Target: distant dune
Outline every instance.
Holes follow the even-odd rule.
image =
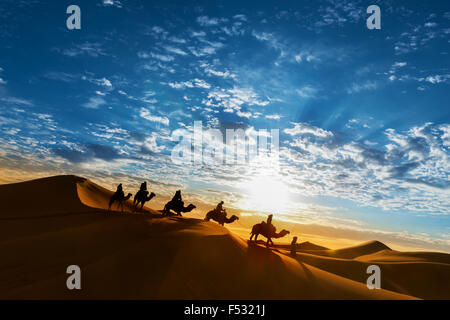
[[[353,259],[360,256],[374,253],[378,252],[382,250],[392,250],[384,244],[378,241],[370,241],[365,243],[355,246],[347,248],[334,250],[329,249],[323,250],[314,250],[313,254],[324,256],[338,258],[349,259]]]
[[[0,298],[7,299],[199,299],[379,299],[444,298],[448,297],[436,283],[438,276],[443,284],[448,284],[449,268],[448,257],[435,253],[398,253],[389,257],[388,252],[396,253],[379,242],[370,242],[356,247],[338,250],[329,250],[306,242],[296,258],[288,257],[286,245],[270,250],[261,245],[247,242],[215,223],[184,217],[163,217],[156,211],[147,208],[148,214],[123,214],[105,211],[111,192],[86,179],[73,176],[58,176],[21,183],[0,186],[0,251],[2,255],[0,262]],[[369,290],[365,284],[366,275],[364,266],[375,261],[381,265],[383,290]],[[73,264],[80,265],[82,272],[82,291],[71,291],[66,289],[66,267]],[[397,268],[398,263],[388,259],[409,259],[406,267]],[[418,279],[432,280],[427,288],[424,283],[413,286],[406,283],[423,281]]]

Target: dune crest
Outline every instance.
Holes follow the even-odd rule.
[[[379,241],[373,240],[358,245],[346,248],[334,250],[330,249],[326,250],[314,250],[313,254],[324,256],[338,258],[348,259],[352,259],[356,258],[360,256],[367,255],[381,251],[386,250],[390,251],[391,249],[383,243]]]

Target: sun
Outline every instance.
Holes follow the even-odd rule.
[[[244,209],[264,212],[281,213],[288,213],[290,205],[289,194],[289,189],[287,186],[278,175],[266,176],[261,175],[253,178],[242,186],[243,196],[241,203],[241,207]]]

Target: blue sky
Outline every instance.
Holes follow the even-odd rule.
[[[232,208],[262,212],[263,199],[274,193],[287,207],[279,213],[280,217],[299,222],[365,231],[392,237],[410,244],[450,251],[449,185],[450,107],[450,3],[439,1],[247,1],[200,1],[187,4],[182,1],[97,1],[2,1],[0,5],[0,171],[2,182],[8,182],[51,174],[75,173],[103,181],[111,188],[119,178],[131,185],[144,178],[161,194],[167,196],[180,187],[195,200],[209,205],[223,198]],[[205,128],[243,128],[246,132],[278,129],[280,134],[280,164],[276,170],[267,164],[194,167],[175,165],[169,156],[177,143],[172,134],[192,132],[194,121],[202,121]],[[381,30],[368,30],[366,7],[375,3],[381,7]],[[81,30],[68,30],[66,8],[73,3],[81,7]]]

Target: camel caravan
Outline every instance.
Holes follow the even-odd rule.
[[[284,229],[277,233],[274,225],[273,227],[272,220],[273,216],[271,213],[266,221],[253,225],[250,235],[250,241],[254,240],[256,242],[259,235],[263,236],[267,239],[266,246],[274,245],[272,239],[282,238],[291,232]],[[159,210],[163,216],[177,215],[182,217],[182,213],[190,212],[196,208],[196,206],[192,204],[185,206],[182,200],[181,190],[177,190],[174,196],[170,201],[166,203],[163,209]],[[224,226],[225,223],[229,224],[240,219],[235,214],[228,218],[226,210],[223,207],[224,202],[222,200],[215,208],[207,213],[203,221],[208,221],[212,220],[216,221],[219,225]],[[140,187],[139,191],[135,195],[133,199],[133,213],[138,210],[142,211],[145,203],[149,201],[156,196],[153,192],[150,193],[147,189],[147,183],[143,182]],[[125,196],[123,189],[122,184],[119,184],[116,191],[111,197],[109,202],[108,211],[117,201],[117,207],[120,208],[122,213],[124,213],[124,203],[132,197],[132,193],[129,193]],[[295,253],[294,247],[296,247],[297,236],[291,244],[291,254]]]

